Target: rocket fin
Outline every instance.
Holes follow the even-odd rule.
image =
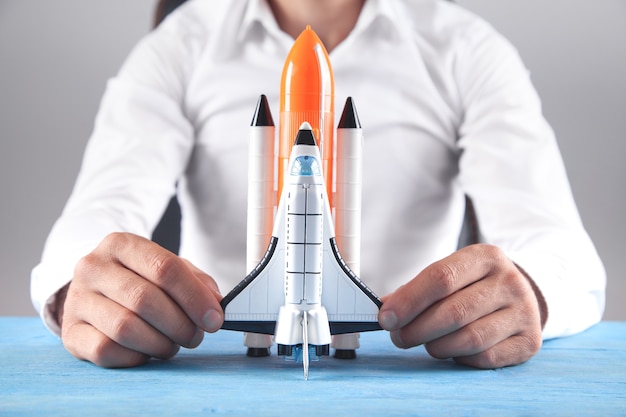
[[[329,319],[331,334],[354,333],[368,331],[381,330],[378,320],[378,312],[383,303],[350,269],[341,256],[334,237],[324,241],[329,248],[324,255],[322,304],[326,309]]]
[[[341,255],[335,239],[334,228],[328,203],[326,204],[324,219],[324,250],[322,280],[322,304],[326,309],[330,325],[331,334],[353,333],[378,330],[382,329],[378,322],[378,312],[383,303],[378,297],[349,267]]]
[[[284,249],[280,248],[282,242],[278,238],[273,236],[270,241],[267,251],[260,263],[230,292],[224,297],[221,303],[225,317],[222,329],[273,335],[279,309],[284,303],[283,277],[284,265]]]
[[[281,197],[275,220],[274,229],[266,253],[256,267],[234,288],[222,299],[221,303],[225,316],[224,323],[222,329],[273,335],[280,307],[284,305],[285,298],[284,293],[285,243],[284,238],[284,205]]]

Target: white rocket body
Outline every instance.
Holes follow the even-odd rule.
[[[327,313],[322,304],[323,245],[325,217],[330,215],[330,209],[322,171],[320,154],[317,145],[296,145],[292,149],[281,203],[284,207],[279,212],[284,215],[285,255],[285,275],[284,284],[285,304],[280,308],[276,326],[275,339],[276,343],[284,345],[296,345],[305,342],[301,322],[306,319],[308,326],[308,343],[315,345],[325,345],[331,343],[331,336]]]

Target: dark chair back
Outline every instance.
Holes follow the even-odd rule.
[[[154,27],[158,26],[163,20],[166,16],[179,6],[187,0],[159,0],[155,10],[154,21],[153,23]]]

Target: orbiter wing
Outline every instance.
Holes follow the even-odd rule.
[[[225,296],[221,303],[225,313],[224,329],[266,334],[274,334],[279,308],[285,304],[285,230],[284,198],[281,197],[271,239],[266,253],[257,266],[229,293]],[[328,313],[331,334],[339,334],[381,330],[378,321],[378,312],[382,302],[350,269],[341,256],[336,244],[329,206],[325,203],[322,276],[322,304]]]

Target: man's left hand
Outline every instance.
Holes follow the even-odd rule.
[[[466,247],[424,269],[418,276],[385,298],[379,314],[379,322],[383,328],[390,331],[393,343],[400,348],[409,348],[423,344],[430,355],[440,359],[452,358],[459,363],[479,368],[495,368],[522,363],[536,354],[542,345],[542,325],[546,320],[547,309],[543,298],[533,281],[495,246],[479,244]]]

